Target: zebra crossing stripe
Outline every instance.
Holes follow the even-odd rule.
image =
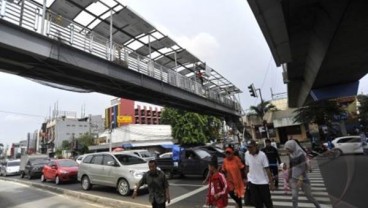
[[[273,201],[274,199],[281,200],[290,200],[291,194],[287,195],[272,195],[272,196]],[[320,202],[330,202],[330,198],[328,197],[315,197],[316,200]],[[299,200],[302,201],[307,201],[307,198],[304,196],[299,196]]]
[[[309,173],[308,176],[311,186],[312,194],[314,197],[320,204],[322,208],[332,208],[331,201],[328,193],[321,173],[318,165],[315,160],[312,165],[314,166],[312,173]],[[271,197],[275,208],[285,208],[292,207],[292,198],[291,191],[288,192],[288,194],[285,194],[283,188],[283,180],[279,177],[279,189],[271,192]],[[303,208],[313,208],[315,207],[313,203],[309,202],[305,195],[303,191],[299,190],[298,207]],[[229,198],[229,204],[228,208],[235,207],[236,202]],[[247,208],[253,206],[244,206]]]

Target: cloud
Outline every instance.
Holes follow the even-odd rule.
[[[211,60],[215,59],[216,56],[217,58],[217,52],[220,47],[220,45],[216,39],[215,37],[208,33],[202,32],[192,37],[184,36],[179,36],[174,39],[177,40],[178,44],[185,48],[196,56],[203,61],[204,60],[210,61]]]
[[[3,120],[6,122],[15,122],[26,123],[27,121],[31,121],[35,120],[34,116],[33,118],[32,118],[28,116],[18,115],[7,115],[3,117]],[[35,119],[39,120],[39,118],[37,118]]]

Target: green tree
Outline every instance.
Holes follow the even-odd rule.
[[[324,101],[319,101],[310,103],[307,105],[296,110],[295,111],[296,114],[294,118],[294,122],[298,122],[306,124],[312,123],[316,123],[320,126],[322,125],[326,125],[330,131],[332,131],[333,127],[332,123],[336,117],[342,115],[344,112],[344,110],[340,108],[339,104],[335,101],[331,100],[322,100]],[[335,133],[337,132],[329,132],[331,133]]]
[[[80,154],[84,154],[88,152],[88,146],[90,146],[94,144],[94,137],[91,135],[87,133],[85,134],[84,134],[78,138],[77,137],[77,142],[78,150]]]
[[[262,103],[261,103],[256,106],[250,106],[251,114],[258,115],[256,116],[263,120],[264,114],[270,111],[274,111],[278,110],[271,102],[267,101],[266,101]]]
[[[368,96],[364,95],[358,95],[357,98],[360,104],[358,108],[359,112],[359,117],[360,123],[363,127],[366,132],[368,129]]]
[[[64,140],[62,141],[61,150],[70,150],[71,148],[71,142],[68,140]]]
[[[171,125],[172,129],[172,134],[173,138],[177,140],[181,144],[202,144],[207,142],[211,139],[215,139],[219,138],[219,133],[221,126],[221,120],[213,116],[203,115],[198,113],[188,112],[183,110],[179,110],[172,108],[165,108],[161,115],[161,124],[166,124]]]

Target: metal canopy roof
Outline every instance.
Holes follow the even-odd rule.
[[[204,72],[205,79],[204,86],[214,89],[217,87],[221,94],[230,93],[241,93],[241,90],[235,86],[225,78],[188,51],[180,46],[176,42],[159,31],[149,23],[129,8],[121,4],[119,0],[46,0],[46,6],[53,12],[82,25],[90,31],[106,37],[110,37],[110,17],[112,12],[113,26],[113,41],[116,43],[133,50],[137,53],[148,58],[151,58],[158,63],[164,66],[190,78],[195,76],[194,72],[199,71]],[[42,4],[44,0],[33,0]]]

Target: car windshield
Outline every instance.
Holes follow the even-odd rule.
[[[207,152],[203,150],[198,149],[194,151],[196,152],[196,154],[202,159],[207,157],[211,157],[211,155]]]
[[[41,164],[39,165],[46,164],[49,162],[49,159],[41,158],[36,159],[30,160],[31,165],[36,165]]]
[[[152,157],[151,153],[147,151],[144,151],[140,152],[140,153],[143,158]]]
[[[78,165],[75,161],[69,160],[60,160],[62,161],[58,161],[59,166],[62,167],[77,167]]]
[[[19,161],[16,161],[12,162],[8,162],[7,165],[9,167],[19,166],[20,164],[20,162]]]
[[[115,156],[121,164],[125,165],[129,165],[140,164],[147,163],[146,161],[138,157],[130,155],[126,155],[120,154],[122,155],[115,155]]]

